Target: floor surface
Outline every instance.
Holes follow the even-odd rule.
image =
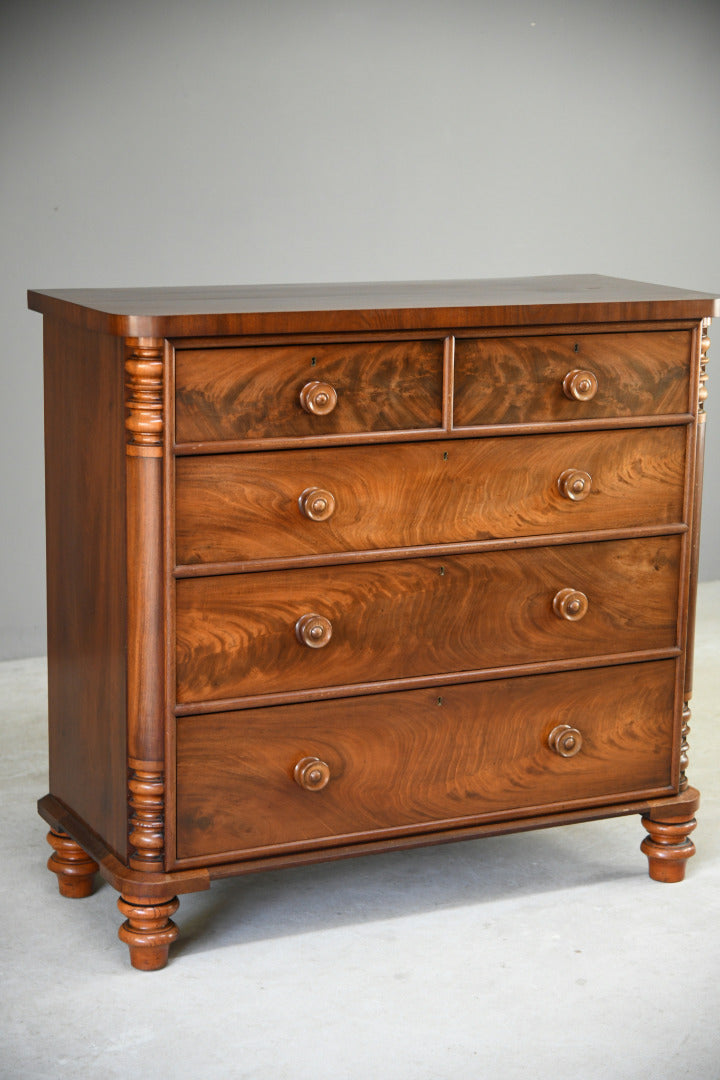
[[[703,795],[686,882],[667,886],[650,880],[639,844],[645,831],[636,817],[372,857],[215,883],[209,892],[183,897],[176,919],[182,933],[166,970],[136,973],[116,935],[120,920],[114,891],[103,883],[88,900],[64,900],[45,864],[50,850],[34,802],[47,791],[44,661],[31,660],[0,663],[1,785],[6,826],[2,831],[0,1077],[45,1080],[63,1077],[222,1080],[543,1080],[720,1080],[720,587],[720,582],[701,586],[691,744],[691,781]]]

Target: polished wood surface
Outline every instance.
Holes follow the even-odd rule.
[[[165,716],[162,483],[164,342],[143,339],[129,342],[125,365],[126,387],[126,521],[128,597],[127,601],[128,743],[129,862],[134,869],[159,870],[164,867],[164,720]]]
[[[647,649],[670,649],[676,645],[677,595],[681,537],[651,538],[345,566],[340,574],[335,567],[179,580],[177,584],[177,699],[179,703],[221,700],[246,695],[473,670],[526,661],[546,661]],[[306,613],[316,613],[332,623],[332,638],[324,649],[309,649],[297,642],[295,622]],[[581,589],[590,606],[582,621],[567,621],[554,614],[553,601],[560,588]]]
[[[569,434],[564,437],[540,436],[336,448],[331,454],[323,450],[299,450],[283,454],[221,455],[178,458],[176,465],[176,539],[178,564],[232,562],[456,542],[647,525],[659,526],[682,521],[686,428],[674,427]],[[299,503],[316,486],[332,495],[334,507],[331,516],[310,518]],[[568,498],[561,481],[569,467],[590,475],[588,498]]]
[[[688,409],[692,333],[688,330],[662,332],[568,335],[514,338],[457,339],[455,350],[455,424],[459,426],[620,416],[682,413]],[[585,392],[578,388],[595,379]]]
[[[276,845],[291,846],[410,827],[438,828],[461,819],[571,804],[575,801],[669,790],[671,781],[668,765],[673,735],[674,661],[445,687],[441,692],[420,691],[178,719],[178,858],[263,852]],[[547,746],[548,735],[560,720],[573,722],[584,734],[581,752],[565,759]],[[329,779],[321,791],[305,791],[292,777],[297,762],[312,755],[328,765]]]
[[[53,854],[48,858],[47,867],[57,875],[60,894],[69,898],[84,898],[92,894],[94,885],[94,876],[99,868],[98,863],[88,856],[81,846],[67,834],[56,827],[47,834],[47,839],[53,849]]]
[[[720,314],[720,301],[711,294],[593,274],[476,280],[298,285],[211,286],[166,288],[29,290],[27,303],[31,309],[92,328],[124,336],[176,336],[383,330],[403,330],[474,326],[527,326],[557,323],[607,322],[650,319],[697,319]]]
[[[176,380],[176,441],[185,442],[277,436],[292,437],[366,431],[439,427],[442,419],[443,343],[441,339],[428,341],[376,342],[284,347],[251,347],[232,349],[177,349],[175,356]]]
[[[126,547],[124,506],[125,472],[122,341],[47,319],[44,328],[44,349],[47,595],[50,789],[106,840],[111,849],[124,859],[127,849],[126,757],[127,753],[126,598]]]
[[[54,848],[48,864],[68,898],[88,895],[96,870],[117,889],[132,966],[153,971],[167,962],[179,896],[229,876],[380,851],[630,814],[644,817],[649,874],[658,881],[680,881],[690,854],[698,794],[688,783],[692,637],[708,354],[707,322],[719,303],[708,295],[593,276],[496,281],[190,290],[75,290],[29,294],[45,321],[51,792],[38,803]]]

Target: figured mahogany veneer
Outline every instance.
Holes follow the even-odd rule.
[[[236,455],[232,454],[179,458],[176,463],[176,556],[178,564],[227,563],[460,543],[612,528],[661,527],[681,521],[687,434],[684,427],[569,433],[562,439],[547,435],[338,448],[331,454],[318,449]],[[316,488],[332,497],[332,512],[326,516],[327,506],[313,517],[303,509],[302,498]],[[581,471],[588,477],[581,499],[564,481],[569,470],[575,484]]]
[[[520,814],[638,792],[653,795],[672,791],[671,763],[675,662],[661,662],[534,676],[370,696],[182,718],[177,724],[178,862],[210,855],[217,859],[258,857],[280,843],[299,848],[315,843],[346,842],[373,830],[398,835],[418,826],[426,830]],[[311,756],[327,765],[327,781],[314,800],[289,779],[297,762]],[[547,739],[559,721],[574,723],[582,735],[582,750],[570,761],[552,750]],[[237,815],[238,802],[246,811]]]
[[[276,433],[288,437],[350,432],[440,427],[442,415],[443,340],[376,342],[298,346],[290,350],[286,346],[209,349],[176,349],[176,437],[178,442],[262,438]]]
[[[53,850],[48,863],[65,897],[87,896],[97,871],[120,892],[121,936],[135,968],[162,968],[176,936],[177,895],[208,888],[214,878],[386,850],[628,814],[641,815],[651,877],[679,881],[691,854],[698,794],[687,782],[693,631],[708,353],[707,325],[719,302],[705,294],[587,275],[505,281],[159,290],[75,290],[29,293],[29,304],[45,316],[50,792],[39,804]]]
[[[691,337],[684,331],[546,336],[542,337],[459,339],[455,349],[455,422],[459,426],[573,419],[680,413],[687,411],[691,364]]]
[[[677,601],[681,537],[674,536],[392,561],[254,574],[183,579],[177,582],[177,701],[182,704],[340,685],[433,676],[517,664],[647,650],[673,649],[677,643]],[[324,649],[308,649],[295,635],[295,622],[306,613],[317,613],[332,625],[332,636]],[[580,589],[589,599],[587,616],[577,623],[556,617],[552,600],[562,588]]]

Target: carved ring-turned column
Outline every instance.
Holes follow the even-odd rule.
[[[692,513],[693,529],[690,559],[690,573],[688,603],[688,626],[683,707],[681,723],[679,791],[685,791],[688,787],[687,769],[689,762],[689,752],[688,735],[690,730],[692,686],[694,659],[694,648],[701,514],[705,445],[706,416],[705,403],[708,397],[707,384],[708,376],[707,372],[708,354],[711,342],[708,334],[710,319],[704,319],[700,329],[700,350],[697,393],[697,415],[695,453],[695,476]]]
[[[141,339],[129,340],[126,361],[126,430],[128,629],[128,762],[130,867],[140,870],[163,870],[164,855],[164,659],[162,502],[163,408],[163,340]]]
[[[129,866],[136,871],[163,872],[165,839],[164,688],[163,539],[163,391],[164,385],[163,340],[141,338],[126,340],[126,454],[128,630],[128,715],[127,719],[129,831]],[[168,946],[178,932],[168,918],[178,903],[169,900],[153,913],[136,897],[123,897],[121,909],[128,919],[119,936],[130,945],[133,965],[150,970],[166,963]]]

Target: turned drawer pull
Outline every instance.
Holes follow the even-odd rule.
[[[581,750],[583,742],[581,733],[576,729],[567,724],[562,724],[555,727],[551,732],[548,738],[548,746],[556,753],[565,758],[573,757]]]
[[[558,617],[570,621],[578,621],[584,617],[588,609],[588,599],[585,594],[572,588],[564,588],[557,593],[553,600],[553,610]]]
[[[326,786],[330,778],[329,765],[317,757],[304,757],[294,766],[294,778],[300,787],[310,792],[319,791]]]
[[[300,616],[295,625],[296,636],[301,643],[312,648],[321,648],[328,644],[332,635],[332,623],[326,618],[313,612]]]
[[[308,413],[319,416],[327,415],[333,411],[337,403],[337,393],[331,385],[320,381],[311,381],[304,385],[300,392],[299,398],[302,408]]]
[[[598,391],[598,379],[592,371],[578,369],[573,369],[566,374],[563,380],[563,391],[568,398],[582,402],[590,401]]]
[[[318,488],[307,488],[300,496],[298,501],[300,510],[305,517],[313,521],[324,521],[330,518],[334,512],[336,504],[334,496],[329,491]]]
[[[592,478],[590,474],[583,470],[575,469],[566,469],[560,475],[557,482],[560,493],[563,497],[573,501],[581,501],[587,497],[590,493],[592,484]]]

